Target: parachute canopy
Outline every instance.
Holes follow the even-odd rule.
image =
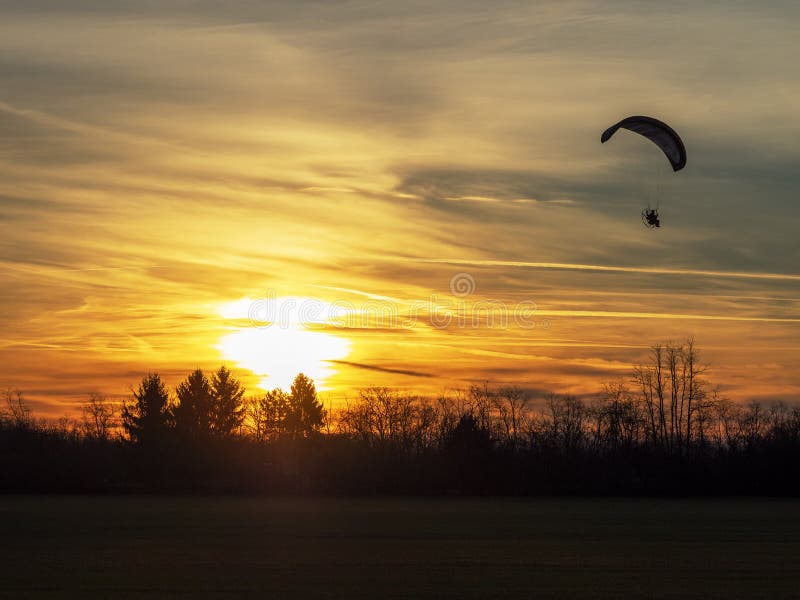
[[[648,138],[660,148],[669,160],[674,171],[680,171],[686,164],[686,153],[684,145],[678,134],[666,124],[654,118],[643,116],[630,116],[617,123],[603,132],[600,143],[605,143],[621,128],[627,129]]]

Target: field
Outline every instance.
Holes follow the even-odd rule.
[[[489,499],[296,499],[209,497],[0,497],[0,598],[221,598],[557,598],[705,598],[788,597],[800,591],[800,502],[763,500]]]

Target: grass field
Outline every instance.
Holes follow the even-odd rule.
[[[9,497],[0,497],[0,598],[209,598],[230,597],[275,598],[304,597],[327,598],[700,598],[789,597],[800,592],[800,502],[786,501],[727,500],[469,499],[327,499],[100,497]]]

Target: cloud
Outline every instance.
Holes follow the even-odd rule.
[[[433,374],[422,372],[396,368],[392,368],[349,361],[337,360],[327,361],[339,365],[345,365],[347,366],[365,370],[416,377],[430,378],[435,376]]]
[[[607,265],[598,265],[559,263],[548,263],[513,261],[472,260],[446,259],[419,259],[424,262],[428,262],[461,265],[515,267],[538,269],[577,270],[658,275],[672,275],[717,278],[730,278],[759,279],[783,281],[800,281],[800,274],[765,273],[732,271],[709,271],[693,269],[679,269],[659,267],[631,267]]]
[[[213,317],[217,304],[267,291],[410,301],[448,294],[451,276],[466,269],[478,280],[475,300],[534,301],[553,323],[550,331],[441,330],[422,326],[409,336],[344,330],[358,342],[350,365],[340,364],[339,380],[358,385],[367,365],[390,364],[400,372],[426,374],[437,363],[437,376],[408,380],[424,389],[497,375],[526,382],[531,365],[517,356],[529,344],[554,360],[534,375],[576,393],[587,393],[605,366],[561,368],[572,358],[630,360],[650,341],[695,333],[717,363],[732,365],[766,387],[735,349],[747,345],[785,368],[769,393],[780,397],[796,389],[790,349],[800,345],[795,319],[797,304],[798,159],[797,4],[614,2],[351,2],[70,2],[11,0],[0,10],[0,269],[9,284],[0,302],[5,358],[0,381],[19,379],[33,390],[69,392],[84,373],[119,387],[116,372],[218,360],[214,347],[225,326]],[[601,146],[599,132],[625,115],[644,112],[666,119],[683,135],[689,152],[688,168],[674,175],[656,148],[630,133]],[[36,365],[58,360],[76,376],[63,386],[36,384]],[[647,203],[660,203],[664,226],[658,233],[642,229],[638,213]],[[452,345],[501,353],[491,361],[463,357]],[[753,385],[735,378],[737,394],[750,393]],[[404,385],[402,373],[383,373]]]

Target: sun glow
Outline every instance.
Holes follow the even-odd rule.
[[[350,351],[350,342],[346,339],[330,333],[309,330],[307,326],[324,324],[340,316],[340,309],[334,305],[319,300],[307,298],[283,297],[258,300],[246,298],[220,306],[219,314],[228,319],[249,319],[252,325],[238,328],[234,331],[222,337],[218,346],[225,359],[229,360],[261,377],[259,386],[264,389],[282,388],[288,390],[295,376],[301,372],[312,378],[320,389],[325,389],[325,381],[334,373],[330,361],[345,359]]]

